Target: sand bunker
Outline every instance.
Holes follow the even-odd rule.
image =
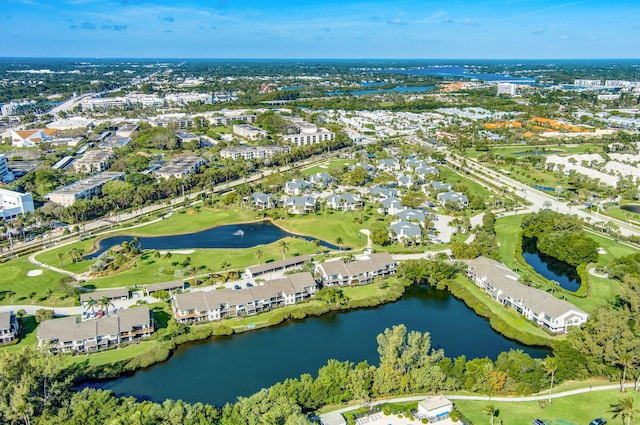
[[[27,272],[27,276],[32,277],[38,276],[42,274],[43,272],[44,271],[40,269],[36,269],[34,270],[29,270],[31,271]]]
[[[598,254],[599,254],[603,255],[607,253],[607,252],[604,248],[600,247],[598,247],[597,250]]]
[[[185,254],[185,255],[194,253],[196,251],[194,250],[170,250],[172,251],[163,250],[158,252],[163,255],[167,253],[167,252],[171,252],[173,254]]]

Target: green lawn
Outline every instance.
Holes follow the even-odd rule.
[[[117,234],[125,234],[143,236],[149,236],[191,233],[217,226],[227,224],[251,221],[257,220],[257,216],[255,212],[249,209],[243,210],[237,208],[225,210],[202,207],[185,209],[175,212],[167,219],[145,226],[140,227],[124,232]]]
[[[0,304],[6,305],[15,304],[38,304],[50,306],[52,300],[59,306],[69,306],[73,305],[73,299],[60,300],[61,294],[56,291],[56,286],[60,280],[64,275],[39,267],[33,265],[25,257],[8,261],[0,266]],[[28,271],[42,270],[42,274],[31,277],[27,276]],[[46,291],[50,289],[54,292],[51,299],[47,299]],[[36,294],[32,299],[30,297],[31,292]]]
[[[338,168],[342,169],[345,165],[349,165],[354,163],[356,161],[350,160],[333,160],[331,161],[326,161],[309,168],[302,170],[303,176],[308,176],[313,175],[320,172],[330,173],[331,169]]]
[[[460,175],[453,170],[449,168],[445,167],[439,167],[440,171],[440,175],[439,179],[451,184],[455,186],[457,184],[462,184],[466,186],[468,190],[467,193],[471,195],[471,194],[487,199],[485,198],[493,197],[494,193],[489,190],[482,184],[476,182]]]
[[[97,366],[115,363],[123,360],[127,360],[136,357],[145,355],[145,353],[149,353],[149,355],[158,348],[159,341],[151,340],[144,340],[139,343],[126,346],[122,348],[104,351],[92,354],[88,356],[67,356],[65,366],[70,367],[80,363],[84,363],[88,361],[88,366]]]
[[[548,425],[586,425],[595,418],[605,418],[610,425],[622,425],[623,423],[620,417],[614,419],[611,411],[611,405],[616,403],[621,399],[629,396],[633,397],[635,406],[640,405],[640,394],[631,390],[625,393],[615,390],[593,392],[555,399],[551,404],[535,402],[499,402],[456,400],[455,404],[462,413],[470,420],[473,425],[484,425],[489,424],[489,417],[483,413],[483,408],[492,403],[499,412],[497,419],[501,419],[503,425],[527,425],[537,418],[541,419]],[[496,419],[494,423],[500,423]]]

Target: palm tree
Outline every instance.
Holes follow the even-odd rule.
[[[162,259],[162,255],[159,250],[156,250],[154,253],[154,257],[160,260],[160,266],[161,270],[163,268]]]
[[[342,249],[341,245],[343,244],[343,240],[342,237],[337,237],[336,239],[336,243],[339,247],[341,251]]]
[[[616,418],[621,415],[623,422],[626,417],[627,425],[630,425],[634,412],[635,414],[634,405],[634,398],[630,396],[619,400],[617,404],[612,404],[610,412],[614,413],[612,418]]]
[[[92,314],[96,315],[95,314],[95,307],[98,306],[98,301],[94,300],[91,296],[86,302],[86,304],[85,309],[87,310],[90,308],[92,310]]]
[[[553,387],[555,374],[558,368],[558,363],[556,358],[551,356],[547,356],[542,362],[542,366],[545,371],[547,375],[551,375],[551,381],[549,393],[549,397],[548,402],[552,404],[552,389]]]
[[[230,264],[225,260],[221,263],[220,268],[225,271],[225,281],[227,281],[229,277],[229,272]]]
[[[62,252],[58,252],[57,255],[59,259],[60,263],[60,266],[63,267],[63,260],[62,262],[64,255],[64,253]]]
[[[164,255],[165,258],[169,261],[172,257],[172,253],[169,251],[167,251]]]
[[[263,254],[263,251],[259,249],[254,253],[254,254],[259,263],[260,265],[261,263],[261,258]]]
[[[99,306],[105,311],[105,316],[108,316],[108,312],[109,306],[111,306],[115,307],[115,306],[108,297],[104,296],[98,301]]]
[[[482,412],[489,416],[490,416],[490,424],[493,425],[494,423],[494,419],[496,412],[496,410],[494,404],[484,405]]]
[[[282,250],[283,255],[283,259],[287,258],[286,257],[286,253],[289,249],[287,242],[284,240],[280,240],[279,244]]]

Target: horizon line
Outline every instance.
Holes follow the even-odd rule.
[[[499,61],[572,61],[595,60],[634,61],[640,61],[640,57],[635,58],[591,57],[561,58],[387,58],[376,58],[372,57],[368,58],[341,58],[319,57],[180,57],[176,56],[166,57],[151,57],[103,56],[0,56],[0,59],[79,59],[92,60],[115,59],[140,60],[271,60],[276,61],[305,60],[338,61],[372,61],[376,60],[391,61]]]

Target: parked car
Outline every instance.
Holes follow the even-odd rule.
[[[251,287],[254,285],[250,282],[247,282],[246,285],[247,288]]]
[[[533,425],[546,425],[545,422],[540,419],[534,419],[533,421]]]
[[[605,420],[601,418],[598,418],[591,421],[589,425],[605,425],[607,423],[606,420]]]
[[[236,284],[234,287],[235,290],[239,290],[242,288],[240,286]]]

